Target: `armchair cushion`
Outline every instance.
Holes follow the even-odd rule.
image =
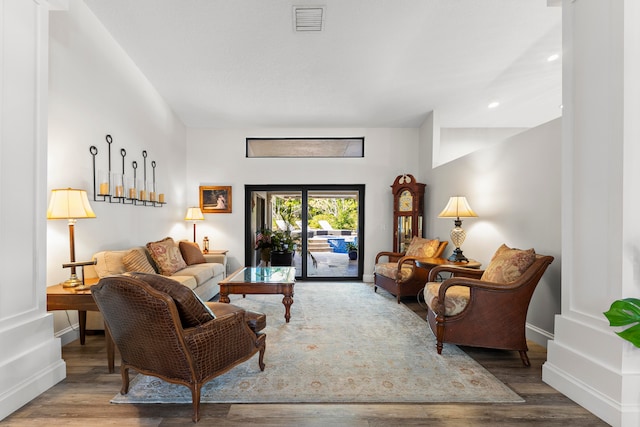
[[[129,273],[128,275],[143,281],[155,289],[169,295],[174,301],[179,314],[183,328],[195,327],[203,324],[215,318],[215,316],[209,307],[205,304],[196,296],[192,290],[172,279],[155,274],[145,274]]]
[[[151,274],[155,274],[157,273],[151,263],[147,255],[146,251],[142,248],[134,248],[125,254],[122,259],[126,271],[131,272],[138,272]]]
[[[170,236],[164,239],[156,242],[149,242],[146,246],[153,260],[156,264],[161,275],[170,276],[177,271],[187,267],[178,247]]]
[[[403,265],[400,272],[400,277],[398,277],[398,262],[393,262],[391,263],[379,263],[374,266],[374,272],[377,274],[396,280],[404,281],[410,277],[413,272],[413,264],[408,263]]]
[[[193,242],[183,241],[179,241],[179,249],[186,264],[189,265],[199,264],[206,263],[206,260],[197,243]]]
[[[464,310],[468,303],[470,298],[470,288],[466,286],[452,286],[446,290],[445,305],[445,316],[452,316],[458,314]],[[425,286],[424,293],[425,301],[431,310],[436,311],[439,300],[438,299],[438,295],[441,284],[441,282],[430,282]]]
[[[423,258],[429,258],[434,257],[439,247],[440,243],[438,239],[426,239],[416,236],[414,236],[408,247],[405,255]]]
[[[516,280],[532,265],[536,258],[535,249],[522,250],[508,247],[503,243],[495,253],[481,278],[482,281],[486,281],[505,284],[510,283]]]

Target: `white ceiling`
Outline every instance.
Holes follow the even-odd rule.
[[[561,94],[561,60],[546,61],[551,54],[561,54],[561,7],[547,7],[547,0],[134,0],[84,0],[187,126],[198,127],[418,127],[430,111],[435,110],[442,127],[532,127],[560,116]],[[297,33],[293,31],[293,5],[325,6],[326,18],[323,32]],[[500,101],[500,107],[486,108],[491,101]]]

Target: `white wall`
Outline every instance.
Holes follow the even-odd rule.
[[[615,335],[603,314],[615,299],[640,296],[640,233],[639,150],[640,84],[637,77],[640,72],[640,4],[635,0],[563,2],[563,107],[563,231],[562,312],[557,318],[555,340],[549,344],[548,360],[543,367],[543,380],[548,383],[614,426],[640,426],[640,350]]]
[[[533,247],[537,253],[554,256],[555,260],[543,277],[535,291],[528,314],[528,337],[545,346],[546,340],[553,337],[554,326],[553,321],[554,315],[560,312],[560,268],[561,264],[560,217],[560,175],[561,119],[557,119],[432,169],[426,168],[420,173],[429,187],[426,218],[431,237],[449,240],[449,234],[454,225],[452,219],[436,218],[451,196],[463,194],[479,217],[463,219],[462,227],[468,233],[462,248],[468,258],[479,260],[486,267],[496,249],[502,244],[525,249]],[[421,130],[421,137],[426,147],[430,146],[431,122],[426,121]],[[451,242],[447,248],[447,255],[454,249]]]
[[[138,163],[137,176],[143,176],[143,150],[147,150],[147,175],[150,180],[152,174],[151,161],[156,160],[156,179],[158,191],[166,194],[167,205],[161,208],[92,202],[97,219],[78,220],[76,227],[76,257],[78,261],[89,260],[93,253],[106,249],[124,249],[166,237],[189,238],[189,225],[183,220],[186,206],[185,184],[186,170],[186,129],[148,81],[81,0],[71,0],[68,11],[53,12],[51,16],[50,35],[50,73],[48,189],[71,187],[86,189],[92,200],[93,194],[92,157],[88,149],[92,144],[98,148],[97,169],[108,169],[108,147],[104,136],[110,134],[113,138],[111,153],[112,170],[122,172],[121,148],[126,149],[125,174],[133,174],[131,163],[134,159]],[[53,285],[69,278],[69,269],[61,269],[61,264],[69,261],[69,239],[67,222],[63,220],[47,221],[47,285]],[[56,332],[69,328],[67,317],[61,312],[56,312]],[[73,324],[76,320],[75,312],[70,312]]]
[[[198,186],[203,185],[231,185],[233,194],[233,212],[229,214],[205,214],[205,221],[198,222],[198,242],[206,235],[213,241],[213,248],[229,249],[229,263],[232,270],[244,265],[244,184],[366,184],[365,221],[364,279],[372,282],[373,264],[376,252],[392,249],[392,196],[390,187],[396,176],[405,173],[417,174],[420,167],[418,154],[418,129],[256,129],[249,128],[224,130],[206,129],[188,129],[187,204],[198,205]],[[365,136],[365,158],[338,158],[270,159],[246,158],[245,137],[273,137],[310,137]]]
[[[490,146],[491,145],[504,140],[525,130],[525,128],[440,128],[440,143],[439,152],[434,166],[441,165],[470,153]]]
[[[0,0],[0,243],[0,269],[3,273],[0,278],[0,420],[64,378],[66,366],[61,358],[60,340],[53,337],[53,317],[46,311],[45,242],[46,187],[47,41],[48,3],[19,0]]]

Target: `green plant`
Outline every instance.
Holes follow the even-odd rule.
[[[620,332],[616,332],[620,337],[630,342],[635,346],[640,348],[640,299],[632,298],[625,298],[627,299],[617,300],[612,303],[609,310],[603,314],[609,320],[610,326],[621,326],[634,325]]]
[[[358,245],[352,242],[348,242],[347,241],[346,246],[347,251],[358,251]]]
[[[292,235],[290,231],[285,231],[277,230],[272,232],[271,237],[272,250],[276,251],[285,252],[293,252],[296,248],[296,239]]]

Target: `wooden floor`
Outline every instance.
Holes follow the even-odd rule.
[[[517,353],[491,350],[462,348],[471,356],[525,399],[527,403],[509,404],[232,404],[202,404],[200,426],[366,426],[448,426],[490,426],[494,427],[509,426],[607,426],[602,421],[541,381],[541,367],[546,357],[545,349],[531,343],[529,355],[532,363],[530,368],[523,367]],[[87,336],[87,345],[80,346],[78,340],[63,347],[63,357],[67,365],[67,378],[1,422],[0,426],[133,426],[168,426],[191,425],[192,405],[182,404],[113,405],[108,402],[119,390],[121,385],[118,367],[115,374],[109,374],[107,369],[104,336]],[[414,301],[405,301],[407,305],[424,319],[424,310]],[[425,333],[429,333],[425,321]]]

